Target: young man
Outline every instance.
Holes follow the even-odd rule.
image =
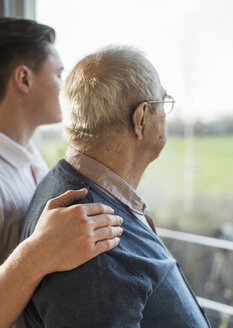
[[[75,191],[70,191],[48,202],[32,236],[23,242],[15,249],[19,242],[19,238],[27,208],[36,187],[47,170],[45,163],[30,139],[37,127],[42,124],[55,123],[61,120],[60,106],[58,98],[61,85],[61,73],[63,68],[59,55],[54,47],[55,33],[52,28],[29,20],[2,18],[0,22],[0,237],[0,313],[0,327],[9,327],[22,311],[38,284],[45,275],[55,271],[60,271],[72,269],[102,252],[110,249],[119,243],[119,236],[123,230],[118,226],[123,220],[119,217],[113,215],[113,210],[101,204],[86,204],[66,207],[87,195],[87,190]]]

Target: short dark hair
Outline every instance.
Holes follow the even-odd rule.
[[[47,58],[49,54],[48,44],[53,44],[55,41],[55,33],[54,29],[46,25],[40,24],[33,20],[12,18],[0,18],[0,101],[3,100],[7,90],[7,87],[10,75],[16,66],[22,64],[29,66],[36,74],[39,71],[42,65]]]

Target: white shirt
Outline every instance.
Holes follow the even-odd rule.
[[[18,144],[0,132],[0,265],[6,258],[10,252],[12,252],[19,242],[19,239],[27,208],[38,183],[48,170],[47,166],[35,146],[30,142],[27,149]]]
[[[33,143],[29,143],[27,149],[18,144],[0,132],[0,265],[4,261],[17,245],[19,241],[21,230],[25,217],[28,205],[39,182],[48,170],[47,166]],[[11,328],[25,328],[23,319],[21,316]]]

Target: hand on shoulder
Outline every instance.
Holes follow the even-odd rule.
[[[51,273],[57,271],[63,271],[70,270],[82,264],[101,253],[109,250],[117,246],[120,240],[118,237],[122,234],[123,230],[120,226],[124,220],[121,217],[114,215],[114,211],[109,207],[100,203],[81,204],[68,206],[71,204],[87,196],[87,189],[82,189],[77,191],[71,190],[52,200],[48,201],[32,235],[30,236],[31,242],[36,243],[40,261],[40,268],[44,270],[44,274]]]

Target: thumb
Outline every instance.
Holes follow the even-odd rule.
[[[51,199],[48,203],[48,209],[54,209],[60,207],[64,207],[68,206],[77,201],[83,198],[87,195],[88,191],[86,188],[84,188],[80,190],[70,190],[66,192],[55,198]]]

